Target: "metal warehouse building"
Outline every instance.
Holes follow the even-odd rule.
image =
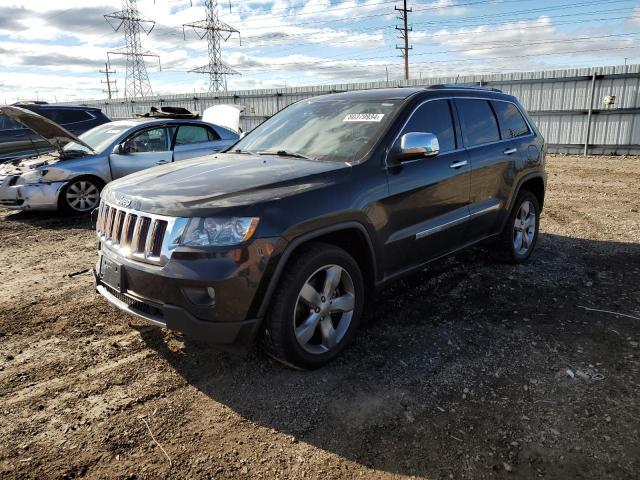
[[[529,111],[549,144],[549,151],[563,153],[617,154],[640,154],[640,65],[616,66],[514,73],[418,79],[406,81],[355,83],[275,89],[231,91],[221,94],[207,93],[170,95],[130,99],[96,100],[80,102],[102,108],[110,118],[123,118],[149,111],[150,106],[181,106],[199,112],[212,105],[235,103],[246,107],[241,122],[242,130],[249,131],[284,107],[294,102],[317,95],[360,89],[412,86],[425,86],[437,84],[471,84],[495,87],[517,96]]]

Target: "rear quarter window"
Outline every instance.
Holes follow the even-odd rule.
[[[512,103],[500,101],[492,101],[496,113],[498,117],[502,138],[505,139],[528,135],[530,132],[529,128],[519,109]]]
[[[463,136],[466,147],[470,147],[484,144],[500,140],[500,134],[497,121],[494,113],[489,101],[480,99],[456,99],[456,103],[459,113]]]

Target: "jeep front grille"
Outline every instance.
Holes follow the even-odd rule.
[[[176,241],[181,235],[187,223],[187,218],[170,217],[140,212],[101,202],[98,213],[97,226],[97,234],[104,247],[130,259],[158,265],[163,265],[167,263],[173,250],[177,246]]]

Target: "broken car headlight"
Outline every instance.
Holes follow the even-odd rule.
[[[47,172],[47,170],[34,170],[23,173],[19,176],[16,182],[16,185],[22,185],[35,184],[40,183],[42,178]]]
[[[179,244],[185,246],[223,246],[236,245],[245,242],[251,238],[255,232],[259,222],[259,218],[252,217],[214,218],[209,217],[207,218],[192,218],[180,239]]]

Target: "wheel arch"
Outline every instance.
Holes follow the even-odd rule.
[[[277,285],[286,266],[295,252],[305,245],[311,242],[324,242],[340,247],[349,253],[356,261],[361,269],[365,283],[365,290],[369,292],[376,282],[377,276],[377,269],[376,256],[372,241],[366,227],[358,221],[351,221],[338,224],[305,233],[297,237],[288,244],[281,255],[270,279],[264,295],[257,309],[257,317],[261,318],[265,316]]]
[[[526,190],[530,192],[535,196],[538,201],[539,206],[541,211],[542,211],[544,203],[545,191],[545,182],[542,176],[533,176],[526,179],[521,183],[518,193],[523,190]]]
[[[58,194],[58,206],[59,210],[64,210],[65,206],[63,203],[63,195],[66,190],[72,182],[83,179],[88,179],[96,182],[99,186],[100,192],[105,187],[108,182],[96,175],[92,174],[79,174],[65,181],[63,187],[59,189]]]

